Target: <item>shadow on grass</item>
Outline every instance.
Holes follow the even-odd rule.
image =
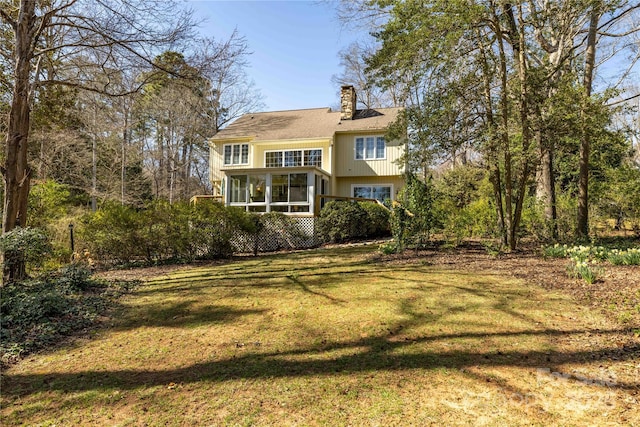
[[[406,315],[404,323],[375,336],[346,341],[337,341],[305,346],[287,351],[272,351],[266,346],[259,349],[239,348],[229,357],[209,360],[184,367],[161,370],[130,369],[90,370],[80,372],[32,374],[6,374],[2,376],[2,393],[9,397],[20,397],[54,390],[69,393],[81,391],[140,388],[205,382],[222,382],[240,379],[294,378],[369,372],[451,369],[460,370],[476,367],[514,367],[544,369],[558,365],[615,358],[620,361],[637,360],[640,354],[640,344],[621,349],[615,345],[594,349],[575,351],[511,350],[490,350],[482,343],[493,338],[512,337],[516,340],[532,336],[567,337],[589,333],[605,335],[619,335],[627,330],[562,330],[531,326],[529,330],[510,332],[471,332],[414,336],[399,336],[397,327],[434,323],[443,317],[470,309],[477,311],[492,308],[532,324],[537,324],[534,319],[510,308],[510,299],[526,297],[527,291],[513,291],[454,286],[459,293],[471,293],[487,305],[457,306],[456,300],[437,300],[438,307],[418,307],[413,297],[401,302],[400,312]],[[151,285],[149,289],[137,289],[136,294],[158,293],[170,295],[181,294],[186,298],[193,297],[188,292],[198,293],[200,288],[232,287],[249,289],[261,286],[286,287],[339,304],[343,302],[325,291],[347,276],[371,275],[375,266],[369,261],[355,260],[347,256],[353,252],[334,251],[330,254],[312,253],[312,257],[325,255],[333,261],[322,265],[295,268],[305,256],[297,255],[292,259],[297,262],[275,263],[276,257],[269,258],[265,269],[261,269],[261,264],[251,261],[216,272],[203,271]],[[167,300],[147,306],[142,305],[131,312],[131,317],[123,319],[122,328],[152,325],[174,327],[235,321],[242,316],[260,314],[261,310],[232,308],[227,306],[204,305],[202,300],[191,298],[172,305]],[[477,340],[476,351],[442,350],[439,341],[455,339]],[[412,292],[428,292],[448,285],[432,281],[410,280]],[[424,266],[393,266],[395,274],[406,271],[424,272]],[[639,381],[620,382],[611,386],[620,389],[639,389]],[[395,276],[389,275],[387,281],[392,284]],[[484,282],[475,281],[474,285],[482,286]],[[466,274],[461,271],[448,274]]]
[[[21,397],[36,393],[54,390],[66,392],[113,389],[128,390],[143,387],[164,386],[171,383],[185,384],[203,382],[221,382],[240,379],[257,379],[307,377],[319,375],[342,375],[361,372],[400,371],[419,369],[435,370],[441,368],[460,370],[473,367],[517,367],[537,369],[544,368],[553,370],[554,365],[598,360],[613,357],[621,361],[635,359],[640,353],[640,344],[621,351],[615,346],[586,351],[565,352],[533,351],[476,352],[460,351],[434,351],[428,350],[403,352],[403,348],[445,339],[485,339],[495,337],[512,337],[536,335],[555,336],[568,336],[595,331],[583,330],[564,331],[551,329],[544,330],[497,333],[477,333],[447,334],[398,340],[392,334],[349,341],[317,345],[291,351],[251,353],[244,349],[239,349],[238,354],[226,359],[208,361],[181,368],[162,370],[134,370],[86,371],[74,373],[44,374],[11,374],[2,376],[2,388],[4,396]],[[633,382],[620,382],[607,385],[615,389],[638,390],[640,386],[640,380]],[[331,351],[352,350],[358,353],[332,357]],[[599,334],[619,334],[621,330],[597,330]]]
[[[196,300],[188,300],[173,304],[168,302],[163,302],[143,306],[139,309],[126,314],[122,319],[119,325],[115,326],[115,330],[120,330],[131,329],[144,326],[175,327],[187,327],[208,324],[214,324],[229,323],[238,320],[241,316],[261,314],[266,311],[262,309],[239,309],[227,306],[213,305],[202,305],[202,303]]]
[[[303,292],[307,293],[324,298],[334,303],[346,303],[346,301],[342,299],[336,298],[326,293],[321,292],[312,290],[306,283],[302,281],[295,275],[288,275],[286,278],[298,286]]]
[[[232,281],[234,286],[248,286],[252,287],[271,286],[265,282],[276,278],[294,274],[298,276],[309,275],[324,275],[333,272],[340,274],[347,272],[365,272],[370,273],[376,270],[371,268],[371,261],[355,261],[351,262],[342,261],[323,265],[304,266],[300,264],[282,265],[275,265],[271,268],[265,268],[261,265],[256,266],[242,262],[239,267],[232,269],[222,267],[215,272],[208,269],[200,269],[191,274],[186,274],[167,278],[165,277],[146,282],[150,284],[162,284],[162,288],[143,289],[139,293],[149,293],[166,292],[165,286],[172,286],[169,292],[183,289],[172,285],[187,285],[189,289],[193,289],[194,284],[204,283],[206,287]],[[254,282],[237,283],[242,280],[250,280]]]

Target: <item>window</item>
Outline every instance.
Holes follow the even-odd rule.
[[[304,150],[304,164],[307,166],[314,166],[321,167],[322,157],[322,151],[319,149],[313,149],[311,150]]]
[[[392,197],[392,186],[388,185],[357,185],[352,187],[353,197],[364,198],[368,198],[375,199],[382,202]]]
[[[272,202],[288,202],[288,181],[289,175],[285,174],[283,175],[272,175],[272,181],[271,196]]]
[[[272,183],[271,198],[273,203],[286,202],[307,202],[308,198],[307,173],[302,173],[300,174],[277,174],[272,175]]]
[[[359,137],[355,139],[355,160],[361,160],[386,159],[386,145],[383,137]]]
[[[256,203],[265,202],[266,186],[266,175],[234,175],[229,177],[230,185],[230,203]]]
[[[266,175],[249,175],[249,194],[250,202],[256,203],[257,202],[265,202],[266,184]]]
[[[230,203],[246,203],[247,198],[246,194],[247,192],[247,175],[241,175],[237,176],[230,176]]]
[[[265,167],[281,167],[282,165],[282,161],[283,153],[281,152],[266,152],[265,155]]]
[[[298,150],[294,150],[296,151],[285,151],[284,154],[284,166],[287,167],[291,167],[302,166],[302,151]]]
[[[224,147],[224,165],[239,165],[248,164],[249,144],[225,144]]]
[[[290,195],[289,202],[308,202],[307,181],[307,174],[306,173],[302,174],[290,174]]]
[[[243,205],[248,212],[268,212],[306,213],[311,211],[309,193],[311,185],[316,182],[315,174],[303,173],[282,173],[272,174],[268,173],[260,174],[230,175],[227,180],[229,189],[228,202],[233,205]],[[270,200],[266,195],[270,194]]]
[[[269,168],[282,167],[314,166],[321,167],[322,165],[322,149],[305,149],[303,150],[293,150],[271,151],[265,152],[265,167]]]

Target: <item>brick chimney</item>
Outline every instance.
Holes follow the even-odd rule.
[[[357,101],[355,89],[352,85],[346,85],[341,87],[341,111],[340,120],[352,120],[356,112],[356,107]]]

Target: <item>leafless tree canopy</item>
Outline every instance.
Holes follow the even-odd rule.
[[[170,0],[0,0],[0,113],[7,115],[0,129],[5,136],[1,169],[4,181],[3,233],[26,223],[27,203],[31,180],[37,172],[42,178],[65,172],[67,180],[87,191],[94,197],[112,195],[118,188],[122,201],[126,202],[133,186],[126,187],[134,172],[141,177],[145,154],[143,140],[149,136],[134,108],[139,91],[159,76],[169,75],[176,79],[189,80],[195,78],[156,60],[164,52],[182,52],[197,78],[208,83],[200,87],[199,102],[186,105],[181,102],[165,105],[167,109],[176,108],[171,114],[202,120],[197,126],[191,123],[187,139],[194,146],[204,147],[206,138],[246,108],[259,105],[259,96],[242,71],[247,52],[246,41],[234,33],[224,42],[198,39],[195,32],[198,23],[182,2]],[[191,150],[177,167],[189,174]],[[172,97],[177,101],[190,102],[189,98]],[[20,273],[5,271],[5,278]],[[200,156],[193,164],[206,164]],[[36,159],[37,170],[31,168],[32,159]],[[193,176],[206,176],[200,169]],[[32,124],[32,110],[36,120]]]

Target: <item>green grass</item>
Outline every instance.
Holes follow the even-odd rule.
[[[625,389],[634,386],[620,381],[613,387],[604,387],[553,374],[586,369],[591,378],[598,378],[598,358],[611,349],[578,340],[592,332],[607,333],[603,320],[573,304],[564,295],[550,294],[519,281],[486,274],[433,267],[423,262],[383,262],[376,257],[374,247],[363,246],[249,258],[209,267],[187,269],[146,281],[122,301],[122,308],[106,327],[85,338],[51,352],[32,356],[2,373],[2,425],[494,425],[534,425],[620,422],[634,410],[620,404]]]

